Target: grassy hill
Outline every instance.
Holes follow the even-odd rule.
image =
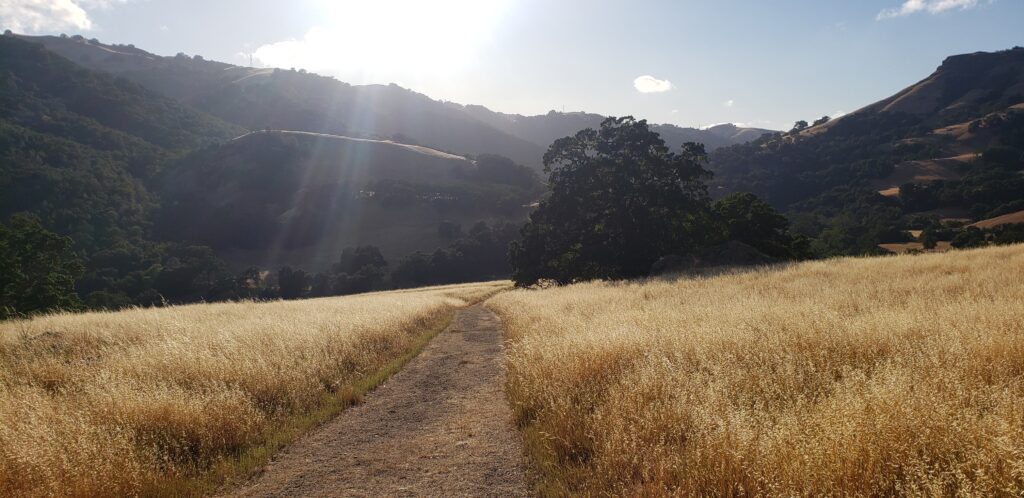
[[[504,273],[504,248],[513,232],[505,224],[522,222],[540,187],[535,172],[501,157],[481,153],[472,159],[413,144],[303,132],[251,132],[125,78],[84,68],[36,43],[5,34],[0,43],[0,224],[21,213],[38,218],[44,229],[71,238],[73,252],[86,269],[74,288],[88,307],[105,308],[260,296],[263,284],[238,271],[258,266],[257,275],[275,275],[281,264],[316,272],[332,272],[345,247],[377,245],[395,269],[400,259],[421,250],[429,256],[439,248],[452,249],[439,256],[450,264],[475,268],[474,279]],[[79,56],[105,54],[105,63],[118,64],[138,58],[150,61],[152,56],[131,47],[106,47],[71,38],[54,38],[83,51]],[[189,60],[186,66],[222,77],[227,66]],[[431,282],[465,281],[465,276],[432,275]],[[471,247],[481,254],[476,266],[462,260]],[[320,294],[339,287],[324,273]],[[306,74],[293,73],[286,77],[307,82]],[[500,229],[501,236],[491,241],[490,228]],[[135,70],[137,65],[124,63],[123,71]],[[467,238],[461,248],[448,247]],[[472,231],[482,221],[490,225]]]
[[[906,242],[905,229],[944,229],[942,218],[986,219],[1020,210],[1024,205],[1024,53],[1024,47],[999,52],[969,54],[950,57],[931,76],[893,96],[835,120],[760,139],[752,143],[719,149],[712,156],[712,169],[716,175],[714,192],[751,191],[787,212],[801,233],[819,240],[818,251],[827,254],[855,254],[871,251],[877,244]]]
[[[415,251],[431,251],[447,243],[437,228],[444,221],[469,227],[481,221],[522,223],[541,186],[532,170],[488,155],[472,160],[423,147],[380,141],[298,132],[257,132],[217,146],[205,148],[181,160],[160,180],[163,205],[158,225],[161,237],[211,245],[237,266],[256,265],[273,268],[285,263],[319,271],[330,266],[345,247],[369,244],[378,246],[392,262]]]
[[[519,290],[496,296],[489,304],[502,316],[507,338],[508,394],[535,466],[540,472],[539,494],[554,496],[665,496],[778,495],[787,496],[1020,495],[1024,488],[1018,469],[1024,464],[1024,422],[1020,410],[1024,396],[1024,245],[932,255],[842,259],[694,278],[669,278],[623,283],[597,282],[536,291]]]

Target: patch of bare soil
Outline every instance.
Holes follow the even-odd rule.
[[[992,228],[1006,224],[1011,224],[1024,223],[1024,211],[1020,211],[1011,213],[977,222],[969,226],[980,228]]]
[[[339,417],[306,436],[278,455],[256,480],[233,492],[232,496],[488,496],[514,497],[529,495],[520,437],[511,420],[511,413],[503,392],[502,337],[499,318],[479,304],[460,311],[451,325],[403,369],[366,397],[365,402],[342,413]]]

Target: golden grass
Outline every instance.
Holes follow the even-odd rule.
[[[591,283],[544,290],[503,293],[488,302],[504,319],[507,335],[508,395],[539,474],[541,493],[550,495],[811,496],[1024,496],[1024,245],[952,253],[825,261],[708,278],[619,283]]]
[[[455,308],[486,298],[509,285],[501,282],[287,302],[210,304],[104,313],[60,314],[0,324],[0,496],[119,496],[141,494],[192,494],[208,492],[226,480],[259,467],[278,447],[350,404],[400,366],[452,318]]]

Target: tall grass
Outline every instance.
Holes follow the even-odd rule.
[[[1024,245],[934,255],[832,260],[709,278],[584,284],[546,290],[505,292],[490,301],[507,326],[508,394],[541,477],[541,492],[552,495],[811,496],[1024,496]]]
[[[197,490],[179,484],[202,476],[213,468],[231,467],[230,462],[279,437],[281,427],[296,427],[293,421],[314,416],[329,407],[351,402],[392,363],[410,352],[426,334],[444,327],[457,307],[482,299],[507,285],[494,283],[288,302],[212,304],[104,313],[60,314],[0,324],[0,496],[117,496],[158,492],[188,492]]]

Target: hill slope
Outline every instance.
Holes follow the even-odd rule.
[[[214,246],[236,266],[256,265],[273,268],[285,263],[318,270],[330,266],[344,247],[369,244],[378,246],[391,261],[418,250],[432,250],[445,244],[437,229],[442,220],[469,226],[480,221],[523,221],[540,185],[534,173],[524,167],[493,156],[481,156],[475,161],[420,146],[304,132],[257,132],[217,146],[208,147],[180,160],[160,181],[163,208],[158,227],[162,237]]]
[[[352,85],[301,71],[248,68],[188,56],[161,57],[130,46],[106,45],[79,37],[23,36],[83,66],[124,77],[248,129],[288,129],[414,143],[460,154],[499,154],[531,167],[539,167],[543,153],[553,141],[588,127],[597,127],[605,116],[587,113],[550,113],[536,117],[498,113],[481,106],[444,103],[394,85]],[[704,143],[708,150],[754,140],[767,130],[722,125],[705,130],[665,125],[654,125],[670,146],[676,148],[689,141]]]
[[[133,83],[83,69],[41,47],[10,37],[0,37],[0,161],[0,218],[16,212],[30,212],[39,216],[50,228],[73,237],[81,249],[105,247],[143,225],[156,200],[145,186],[169,159],[189,149],[241,134],[242,129],[198,112]]]
[[[289,129],[368,138],[389,139],[419,144],[460,154],[501,154],[522,164],[537,165],[545,147],[513,136],[489,126],[464,113],[415,92],[392,85],[353,86],[330,78],[299,71],[248,68],[181,55],[174,57],[161,57],[130,46],[106,45],[76,37],[41,36],[24,38],[44,45],[49,49],[83,66],[124,77],[228,121],[250,129]]]
[[[751,143],[720,149],[712,156],[712,168],[716,175],[716,192],[750,191],[789,211],[807,236],[833,238],[825,249],[851,254],[868,250],[881,242],[899,242],[901,228],[918,228],[939,221],[935,210],[962,212],[975,219],[989,218],[1024,208],[1024,180],[1019,172],[1024,168],[1024,47],[1000,52],[951,56],[929,77],[891,97],[824,124],[764,138]]]

